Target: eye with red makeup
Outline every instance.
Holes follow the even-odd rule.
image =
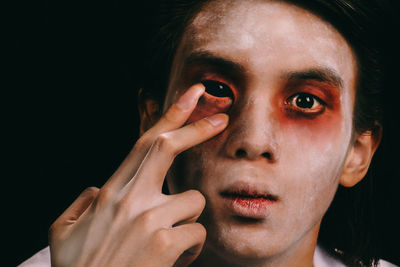
[[[210,104],[214,104],[218,109],[223,110],[220,112],[226,112],[229,107],[230,107],[234,100],[234,95],[233,91],[230,87],[230,86],[225,83],[215,80],[204,80],[201,82],[205,87],[205,92],[203,96],[204,100]]]
[[[307,93],[296,93],[288,98],[285,102],[286,110],[292,112],[294,112],[300,115],[303,114],[306,116],[315,116],[320,114],[324,112],[326,108],[326,103],[319,98],[311,94]]]
[[[293,118],[298,118],[313,119],[325,114],[332,114],[340,111],[340,89],[336,86],[326,82],[308,80],[306,81],[291,81],[285,88],[283,95],[283,107],[287,116]]]
[[[228,111],[232,105],[235,98],[233,89],[226,83],[220,81],[208,79],[209,80],[202,80],[201,83],[205,86],[205,91],[202,97],[200,98],[196,107],[188,121],[188,122],[192,122],[211,115],[218,113],[224,113]]]

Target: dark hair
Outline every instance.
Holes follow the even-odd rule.
[[[294,4],[310,11],[327,21],[341,33],[353,49],[358,61],[358,80],[354,116],[354,130],[358,133],[369,132],[374,135],[382,123],[382,110],[381,98],[384,82],[384,71],[382,61],[382,42],[378,40],[385,40],[381,29],[385,26],[383,17],[384,13],[382,8],[377,1],[359,0],[282,0]],[[319,236],[319,243],[329,252],[349,266],[372,266],[377,264],[377,252],[371,235],[373,226],[373,212],[370,206],[373,184],[372,175],[374,170],[370,170],[361,183],[350,189],[340,187],[333,202],[324,217]],[[153,55],[147,67],[152,76],[146,79],[145,97],[151,97],[160,100],[164,98],[172,62],[175,53],[186,27],[205,3],[210,2],[206,0],[174,0],[170,1],[162,1],[157,17],[160,25],[153,41],[154,46],[149,46],[149,54]]]

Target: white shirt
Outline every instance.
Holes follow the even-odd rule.
[[[18,266],[19,267],[51,267],[50,258],[50,252],[49,247],[46,247]],[[345,267],[345,265],[336,259],[331,256],[318,246],[317,245],[314,255],[314,267]],[[399,267],[384,260],[380,260],[378,266],[379,267]]]

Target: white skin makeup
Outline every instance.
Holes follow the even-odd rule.
[[[213,1],[202,8],[186,31],[178,50],[173,64],[165,108],[169,106],[191,85],[206,80],[214,80],[226,84],[233,92],[235,99],[215,107],[216,103],[205,97],[193,114],[193,120],[219,112],[226,112],[230,117],[230,123],[226,130],[212,139],[185,152],[178,156],[167,179],[171,192],[176,193],[192,188],[200,190],[206,198],[207,204],[200,220],[207,229],[207,241],[203,252],[196,263],[205,266],[221,265],[268,266],[311,266],[320,223],[336,192],[349,149],[352,144],[353,114],[356,80],[356,60],[352,50],[340,33],[324,20],[304,9],[281,1],[237,1]],[[251,188],[274,195],[277,199],[263,211],[259,219],[240,217],[226,205],[227,201],[220,193],[225,190],[242,187]],[[315,109],[299,109],[295,100],[302,93],[314,98]],[[233,70],[214,66],[215,59],[222,59],[240,67]],[[188,57],[196,58],[188,63]]]

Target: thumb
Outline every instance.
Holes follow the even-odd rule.
[[[50,236],[56,233],[56,231],[63,230],[70,225],[74,224],[90,205],[94,200],[98,194],[99,188],[95,187],[90,187],[85,189],[71,205],[62,213],[52,225],[49,232]]]

